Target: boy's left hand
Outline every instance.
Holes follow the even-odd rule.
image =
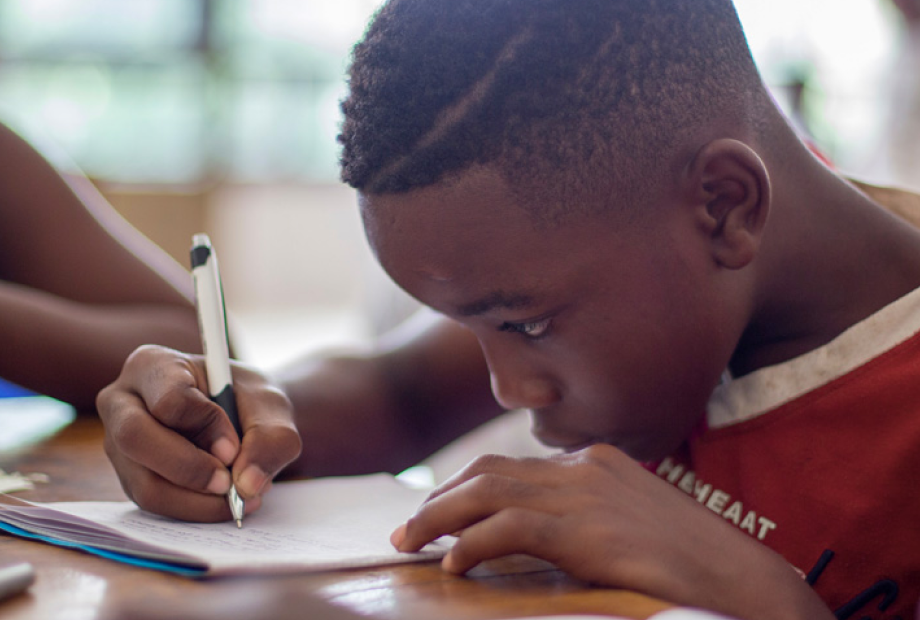
[[[401,552],[415,551],[442,535],[455,534],[458,539],[441,564],[450,572],[463,573],[482,561],[514,553],[525,553],[547,560],[579,579],[608,586],[628,588],[680,604],[707,608],[747,618],[833,617],[787,561],[648,471],[613,446],[599,444],[575,453],[542,458],[480,457],[433,492],[416,514],[394,532],[390,540]],[[776,609],[777,604],[791,604],[792,608]]]

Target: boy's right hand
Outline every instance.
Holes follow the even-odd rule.
[[[148,344],[136,350],[127,360],[118,379],[99,393],[96,405],[105,428],[105,450],[115,468],[125,493],[144,510],[183,520],[212,522],[232,519],[225,496],[231,483],[230,469],[239,494],[244,499],[247,514],[257,509],[275,474],[300,455],[301,440],[293,420],[293,409],[288,398],[260,374],[239,364],[232,364],[234,387],[243,433],[242,446],[227,415],[208,398],[204,358]]]

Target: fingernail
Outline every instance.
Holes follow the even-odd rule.
[[[207,490],[211,493],[220,495],[225,494],[229,491],[231,483],[230,475],[228,471],[222,469],[218,469],[213,474],[207,486]]]
[[[399,550],[406,537],[406,525],[402,524],[393,531],[390,537],[390,541],[393,546],[398,550]]]
[[[260,495],[262,490],[269,478],[262,469],[256,465],[252,464],[247,467],[239,477],[237,481],[237,489],[246,497],[251,497]]]
[[[231,441],[225,437],[221,437],[214,442],[211,449],[212,454],[224,464],[228,466],[232,463],[236,456],[236,449]]]
[[[442,569],[446,571],[451,573],[455,572],[455,564],[453,560],[452,556],[449,551],[448,554],[444,556],[441,563]]]

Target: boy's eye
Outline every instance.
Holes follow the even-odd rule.
[[[503,332],[518,333],[532,339],[536,339],[546,334],[550,326],[551,322],[551,318],[546,318],[538,321],[517,323],[511,322],[504,322],[498,329]]]

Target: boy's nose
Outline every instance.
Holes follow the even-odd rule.
[[[539,409],[556,403],[559,399],[559,395],[555,386],[548,380],[535,376],[520,375],[507,371],[498,371],[492,370],[491,375],[492,391],[497,401],[506,409]]]

